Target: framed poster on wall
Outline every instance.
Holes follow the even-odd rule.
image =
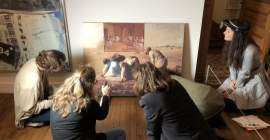
[[[45,50],[53,49],[58,50],[62,52],[66,55],[67,60],[65,66],[65,71],[70,71],[71,67],[70,60],[70,51],[66,17],[64,0],[29,0],[25,1],[17,0],[0,0],[1,5],[0,6],[0,71],[18,71],[22,65],[32,58],[36,57],[40,51]]]

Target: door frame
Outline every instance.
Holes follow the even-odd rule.
[[[203,15],[201,31],[200,38],[198,53],[196,70],[195,77],[195,81],[200,82],[204,82],[206,70],[207,59],[208,49],[210,40],[211,28],[212,24],[212,20],[214,5],[214,1],[216,0],[205,0]]]

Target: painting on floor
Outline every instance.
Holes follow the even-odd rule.
[[[15,72],[19,70],[21,66],[29,60],[37,56],[40,51],[44,50],[53,49],[58,50],[64,53],[68,59],[65,66],[65,71],[70,71],[70,64],[69,59],[70,55],[69,48],[67,26],[65,15],[65,8],[63,0],[29,0],[25,1],[19,0],[0,0],[1,5],[0,6],[0,71]]]
[[[163,67],[176,74],[181,74],[182,70],[182,56],[184,36],[184,23],[96,23],[86,22],[83,23],[84,33],[84,40],[82,44],[84,48],[84,56],[85,62],[93,66],[96,70],[98,83],[96,87],[98,88],[104,81],[108,81],[113,87],[113,96],[134,96],[133,89],[135,75],[134,75],[136,67],[140,64],[149,61],[154,63],[154,57],[150,54],[160,55],[164,60],[154,64],[157,67]],[[148,49],[151,52],[146,53]],[[98,91],[97,94],[101,94]]]

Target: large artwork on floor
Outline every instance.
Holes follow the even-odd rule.
[[[138,64],[147,62],[148,61],[153,61],[151,56],[146,54],[145,51],[151,47],[151,51],[163,55],[167,59],[165,68],[180,75],[182,71],[182,56],[184,36],[184,23],[93,23],[85,22],[83,25],[84,30],[82,44],[84,48],[84,54],[85,62],[91,65],[96,69],[98,83],[97,88],[105,81],[109,81],[112,85],[112,96],[134,96],[133,90],[134,80],[134,72]]]
[[[69,47],[68,38],[67,25],[65,16],[64,1],[62,0],[6,0],[0,0],[1,5],[0,6],[0,71],[18,71],[22,65],[32,58],[36,57],[40,51],[50,49],[55,49],[61,51],[69,58]],[[65,71],[70,71],[70,66],[69,59],[68,59],[66,64]]]

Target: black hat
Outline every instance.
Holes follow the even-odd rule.
[[[221,27],[225,26],[230,28],[234,31],[239,31],[244,32],[249,30],[250,28],[250,22],[246,20],[241,21],[239,20],[229,20],[225,19],[227,20],[223,20],[221,24]]]

